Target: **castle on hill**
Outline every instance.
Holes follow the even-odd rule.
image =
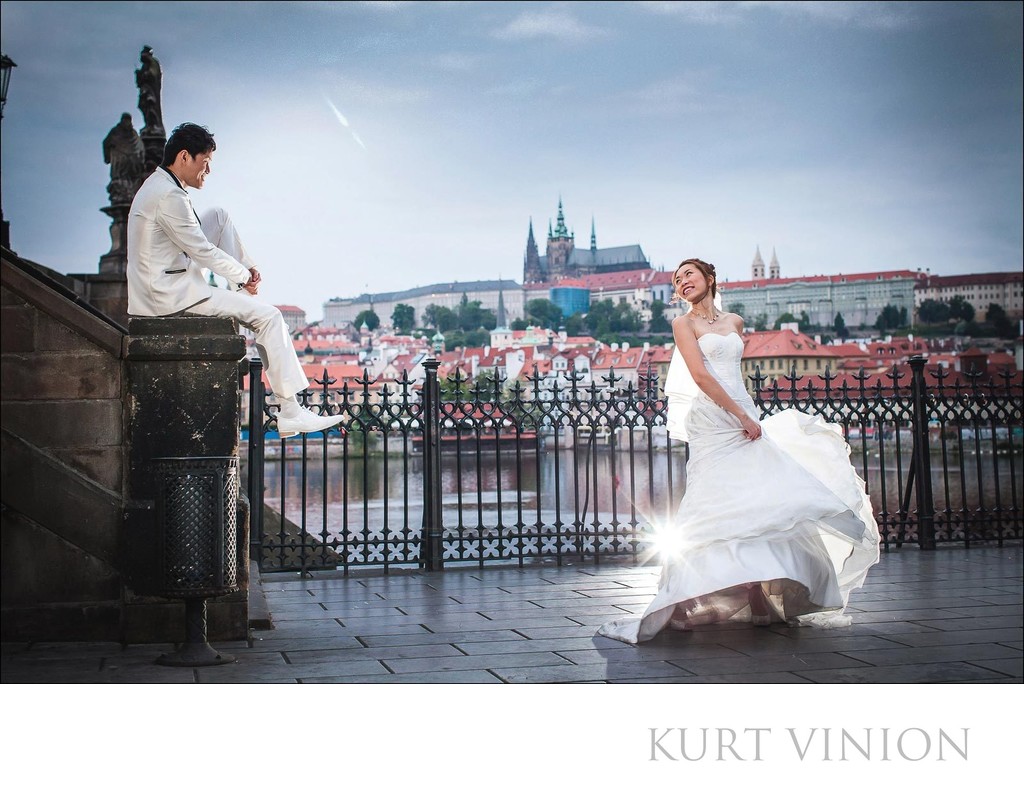
[[[580,278],[592,274],[651,269],[651,265],[638,244],[615,247],[597,248],[595,223],[592,217],[589,249],[576,247],[574,233],[566,227],[562,201],[560,197],[555,227],[549,223],[545,255],[541,256],[534,236],[532,217],[530,221],[524,263],[524,284],[551,284],[564,279]]]

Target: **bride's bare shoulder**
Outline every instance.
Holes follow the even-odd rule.
[[[682,332],[690,334],[695,334],[693,318],[686,314],[676,315],[672,322],[672,327],[673,333],[678,335]]]
[[[737,330],[742,333],[744,326],[744,320],[740,315],[733,313],[724,313],[724,319],[729,323],[736,326]]]

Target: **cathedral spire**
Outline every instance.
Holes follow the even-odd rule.
[[[752,279],[757,280],[764,279],[765,275],[765,267],[758,245],[752,265]]]
[[[769,278],[775,279],[780,277],[780,267],[774,246],[773,249],[771,262],[769,266]]]
[[[539,282],[543,280],[538,248],[535,239],[532,226],[532,217],[530,217],[527,246],[524,262],[524,283]]]
[[[592,215],[592,224],[590,246],[590,251],[596,251],[597,247],[596,242],[596,236],[595,221]]]
[[[499,276],[499,291],[497,304],[496,323],[495,330],[507,330],[507,314],[503,297],[503,290],[501,280]]]
[[[562,201],[561,196],[559,196],[557,220],[556,228],[554,234],[555,238],[567,238],[569,234],[565,224]]]

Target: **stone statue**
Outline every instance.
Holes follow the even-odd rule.
[[[153,54],[151,46],[144,46],[140,55],[141,66],[135,73],[139,96],[138,106],[143,116],[144,124],[142,131],[143,136],[157,136],[164,137],[166,133],[162,122],[161,99],[161,88],[162,76],[160,64]]]
[[[107,187],[111,205],[130,204],[144,177],[145,171],[145,148],[141,138],[134,128],[131,115],[127,112],[122,114],[120,122],[109,131],[102,143],[104,162],[110,165],[111,182]]]

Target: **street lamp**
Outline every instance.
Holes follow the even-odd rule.
[[[18,65],[4,53],[0,57],[0,120],[2,120],[3,114],[3,108],[5,107],[12,69]],[[3,218],[2,209],[2,203],[0,203],[0,243],[5,249],[10,249],[9,226],[9,222]]]
[[[7,95],[12,69],[17,66],[5,53],[0,56],[0,78],[2,78],[2,83],[0,83],[0,118],[2,118],[2,112],[6,102]]]

